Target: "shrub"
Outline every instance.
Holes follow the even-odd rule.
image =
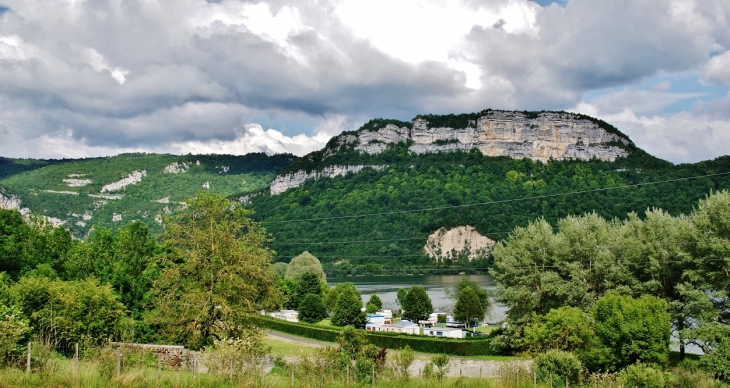
[[[664,374],[660,371],[641,363],[635,363],[625,368],[618,373],[618,380],[627,388],[663,388],[665,384]]]
[[[408,380],[409,376],[408,371],[415,359],[415,354],[411,348],[407,345],[400,352],[393,357],[396,367],[396,373],[400,378]]]
[[[28,321],[23,317],[19,308],[15,306],[8,307],[0,303],[0,365],[11,362],[22,355],[23,349],[20,343],[26,336],[29,331]]]
[[[608,292],[596,302],[593,312],[595,323],[595,332],[606,351],[607,359],[607,367],[611,370],[616,370],[637,362],[641,362],[665,366],[668,361],[670,333],[671,327],[666,302],[651,295],[645,295],[637,299],[614,292]]]
[[[534,366],[538,380],[543,382],[554,381],[558,381],[562,382],[566,380],[572,384],[576,384],[580,382],[581,372],[582,366],[580,361],[573,353],[556,350],[551,350],[537,356],[534,361]]]
[[[431,362],[437,369],[436,375],[440,382],[447,373],[448,373],[449,369],[449,357],[444,354],[440,354],[432,357]]]
[[[242,338],[225,338],[221,340],[215,340],[212,349],[206,349],[203,355],[206,364],[211,372],[225,375],[231,373],[238,375],[242,373],[250,373],[258,360],[269,352],[269,348],[264,344],[262,331],[257,328],[246,328],[242,333]]]

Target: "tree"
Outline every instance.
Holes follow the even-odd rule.
[[[454,318],[457,320],[464,321],[466,327],[475,320],[483,319],[485,315],[485,308],[476,292],[471,287],[467,287],[460,293],[454,309]]]
[[[404,305],[405,298],[408,292],[408,290],[404,288],[400,288],[397,292],[396,297],[396,302],[402,309],[403,303]]]
[[[365,312],[368,314],[373,314],[378,312],[378,310],[377,306],[369,302],[366,304]]]
[[[30,229],[18,210],[12,210],[0,209],[0,272],[4,272],[16,279],[20,275],[21,269],[25,261],[25,244],[30,233]]]
[[[433,311],[432,303],[425,290],[421,285],[414,285],[409,288],[402,307],[404,311],[403,313],[403,317],[414,322],[417,322],[421,320],[426,320]]]
[[[321,281],[317,274],[313,272],[304,272],[299,279],[298,284],[299,292],[301,299],[308,294],[322,295],[322,290]]]
[[[109,285],[100,285],[96,279],[90,278],[80,281],[63,281],[37,277],[23,277],[10,288],[23,313],[28,319],[36,334],[44,338],[49,338],[52,343],[61,343],[88,342],[100,344],[110,341],[122,339],[122,333],[130,322],[126,319],[125,308]]]
[[[377,311],[382,310],[383,306],[382,300],[380,299],[378,295],[374,294],[372,294],[368,302],[368,304],[372,304],[375,306],[376,310]]]
[[[273,269],[274,273],[277,278],[284,278],[288,267],[288,263],[278,262],[273,264]]]
[[[161,264],[164,268],[155,286],[157,293],[154,311],[147,315],[148,322],[158,327],[171,340],[195,349],[212,344],[214,339],[236,338],[241,331],[246,315],[261,309],[276,308],[282,301],[275,285],[271,263],[272,251],[263,245],[267,239],[265,231],[250,219],[251,211],[221,196],[201,191],[196,198],[186,201],[187,209],[174,218],[166,221],[165,241],[175,250],[176,257],[164,260]]]
[[[536,354],[545,352],[549,350],[558,350],[575,353],[579,355],[588,351],[598,343],[589,314],[577,308],[571,307],[562,307],[558,309],[553,309],[544,317],[534,317],[531,323],[524,328],[524,336],[518,340],[519,347],[526,349],[529,353]]]
[[[446,288],[445,292],[447,297],[455,301],[458,301],[462,291],[467,288],[471,288],[475,292],[478,297],[480,305],[484,307],[485,313],[483,314],[487,314],[491,308],[491,304],[488,292],[483,288],[479,286],[478,282],[468,279],[464,278],[455,283],[453,287],[450,288]]]
[[[619,370],[636,362],[640,362],[665,366],[668,361],[671,325],[666,302],[653,296],[645,295],[638,299],[621,295],[613,291],[608,293],[598,300],[592,312],[595,323],[595,332],[601,344],[605,349],[605,360],[603,364],[610,370]]]
[[[318,259],[307,251],[306,251],[301,254],[293,258],[288,265],[285,277],[298,282],[301,276],[308,272],[314,272],[321,280],[326,281],[326,276]]]
[[[4,365],[22,353],[22,349],[20,343],[26,336],[29,331],[29,327],[28,320],[22,314],[19,308],[13,305],[7,306],[0,301],[0,365]]]
[[[328,317],[327,311],[321,297],[318,295],[309,293],[305,296],[299,305],[298,314],[298,320],[309,323],[316,323]]]
[[[338,293],[337,301],[331,317],[331,323],[336,326],[344,326],[351,325],[358,328],[364,327],[366,320],[365,313],[361,311],[362,305],[362,301],[359,293],[353,283],[347,282]]]

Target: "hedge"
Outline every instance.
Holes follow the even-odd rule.
[[[371,343],[377,346],[392,349],[401,349],[408,346],[415,351],[426,353],[440,353],[459,356],[494,355],[500,354],[491,346],[492,336],[483,336],[470,339],[454,339],[380,332],[362,331]],[[275,318],[258,315],[251,317],[251,323],[258,326],[299,336],[335,343],[343,328],[333,327],[326,327],[301,323],[290,322]]]

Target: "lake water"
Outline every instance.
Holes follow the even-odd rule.
[[[353,282],[361,294],[365,304],[372,294],[377,294],[383,302],[384,309],[398,310],[400,308],[396,303],[396,295],[399,288],[409,288],[413,285],[420,285],[424,287],[432,302],[433,309],[451,313],[455,301],[447,298],[444,290],[451,287],[460,280],[465,278],[476,282],[491,293],[495,290],[493,279],[490,275],[482,275],[470,274],[468,275],[417,275],[395,276],[380,276],[328,277],[327,282],[331,286],[346,282]],[[506,310],[504,306],[498,305],[493,301],[492,311],[487,317],[487,322],[498,322],[504,320]]]

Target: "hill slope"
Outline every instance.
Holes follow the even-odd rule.
[[[379,119],[371,121],[358,130],[333,138],[324,149],[305,156],[283,170],[271,184],[268,192],[253,199],[250,205],[276,239],[272,246],[279,254],[277,260],[286,261],[305,250],[320,258],[329,274],[407,272],[411,269],[435,265],[434,260],[426,256],[423,249],[430,234],[442,227],[474,226],[476,230],[494,240],[504,239],[513,228],[542,216],[552,223],[567,215],[595,212],[607,218],[625,217],[628,212],[643,213],[648,207],[660,207],[674,214],[689,212],[697,202],[711,191],[730,187],[730,175],[720,175],[688,179],[692,177],[730,172],[730,156],[711,161],[677,166],[649,155],[637,147],[624,135],[608,124],[588,117],[557,112],[505,112],[488,110],[474,114],[416,117],[411,123]],[[438,266],[484,267],[488,258],[470,261],[463,254],[460,262],[445,261]],[[621,189],[615,188],[638,184],[647,184]],[[676,181],[654,184],[666,180]]]
[[[192,197],[198,190],[207,189],[228,197],[265,188],[277,172],[297,159],[291,155],[279,155],[251,154],[243,156],[221,155],[189,155],[123,154],[114,157],[55,161],[23,160],[3,159],[0,165],[0,186],[4,191],[3,197],[19,202],[19,207],[44,216],[73,229],[76,236],[84,236],[93,224],[114,227],[135,219],[143,220],[155,230],[159,230],[158,220],[160,215],[178,210],[182,199]]]

